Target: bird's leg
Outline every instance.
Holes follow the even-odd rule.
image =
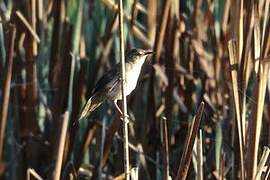
[[[123,115],[122,111],[121,110],[117,104],[117,100],[115,100],[113,101],[114,105],[120,114]]]
[[[117,104],[117,100],[115,100],[113,101],[114,105],[118,111],[121,115],[122,116],[121,119],[122,121],[124,118],[124,116],[121,110]],[[127,120],[129,118],[128,114],[127,116]]]

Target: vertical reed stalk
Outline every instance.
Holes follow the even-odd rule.
[[[197,140],[197,180],[203,180],[203,152],[202,137],[202,131],[200,128]]]
[[[162,126],[163,134],[163,165],[164,163],[163,178],[164,180],[168,180],[169,178],[169,153],[168,136],[167,120],[164,116],[163,121],[163,128]]]
[[[128,180],[130,179],[129,166],[129,153],[128,142],[129,144],[128,137],[128,128],[127,109],[126,95],[125,88],[125,83],[126,79],[125,74],[125,63],[124,44],[124,34],[123,9],[123,5],[122,0],[118,0],[119,21],[119,25],[120,45],[120,52],[121,72],[121,80],[122,100],[122,109],[123,115],[122,113],[123,123],[123,134],[124,144],[123,142],[124,148],[124,165],[125,175],[125,179]]]
[[[60,137],[59,141],[59,145],[58,149],[56,162],[54,171],[53,178],[55,180],[60,180],[61,174],[62,163],[64,150],[65,143],[67,130],[68,125],[69,113],[67,110],[64,114],[64,116],[62,118],[62,124]]]
[[[12,25],[11,28],[11,32],[10,41],[8,58],[6,62],[6,66],[5,70],[6,70],[4,83],[3,84],[3,92],[1,104],[0,108],[0,120],[1,124],[0,131],[0,159],[2,159],[3,153],[4,136],[5,132],[7,118],[9,101],[10,93],[10,89],[12,73],[13,61],[14,52],[14,48],[16,33],[16,29],[14,25]]]
[[[165,32],[169,16],[169,12],[171,5],[171,0],[166,0],[165,2],[164,0],[164,5],[162,11],[162,15],[160,19],[160,23],[159,30],[158,28],[159,33],[156,33],[155,44],[155,48],[154,46],[155,52],[155,61],[158,62],[160,62],[159,61],[161,54],[162,47],[165,36]]]
[[[244,155],[243,130],[241,121],[240,104],[239,96],[238,91],[238,82],[237,84],[238,79],[238,75],[237,70],[238,68],[236,48],[236,41],[232,40],[230,40],[228,44],[228,48],[229,50],[231,74],[232,79],[233,93],[236,111],[236,115],[237,129],[239,142],[240,158],[240,165],[241,179],[244,179]]]
[[[178,170],[176,179],[178,180],[181,179],[186,179],[192,154],[192,151],[195,140],[199,126],[200,122],[204,109],[204,102],[201,102],[201,103],[197,112],[193,120],[185,142],[184,150],[183,154],[181,158],[180,164]]]

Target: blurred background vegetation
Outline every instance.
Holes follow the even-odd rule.
[[[253,179],[260,176],[266,180],[270,171],[267,161],[269,152],[267,147],[270,142],[270,98],[269,57],[270,45],[269,0],[125,0],[124,4],[125,46],[127,50],[135,47],[155,50],[155,55],[148,60],[143,69],[136,89],[128,98],[128,112],[131,120],[129,124],[130,154],[130,168],[138,167],[139,179],[168,179],[168,175],[175,180],[178,173],[180,179],[185,179],[180,168],[188,167],[187,179]],[[117,0],[0,0],[0,109],[0,171],[1,179],[28,179],[40,177],[44,179],[53,179],[57,170],[56,165],[59,160],[59,147],[61,130],[65,120],[69,121],[63,153],[61,164],[61,179],[123,179],[123,156],[121,122],[117,113],[109,101],[92,114],[88,120],[76,123],[81,108],[89,96],[93,87],[102,74],[119,62],[119,41],[117,7]]]

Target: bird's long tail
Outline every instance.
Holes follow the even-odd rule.
[[[97,108],[103,103],[104,99],[99,96],[98,94],[94,94],[87,102],[84,106],[80,114],[79,120],[86,117]]]

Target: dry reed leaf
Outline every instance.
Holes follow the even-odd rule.
[[[55,180],[59,180],[61,176],[62,162],[63,164],[62,159],[63,161],[64,148],[66,140],[67,129],[68,127],[69,113],[70,112],[66,111],[61,118],[62,120],[62,124],[61,128],[60,137],[58,143],[59,146],[58,146],[56,158],[55,167],[53,174],[53,179]]]
[[[163,102],[157,109],[155,115],[155,117],[160,117],[163,112],[164,112],[165,108],[165,106]]]
[[[185,179],[187,175],[192,154],[192,151],[195,139],[196,138],[200,123],[201,118],[204,110],[204,102],[201,102],[201,103],[196,114],[193,119],[191,126],[187,135],[184,147],[184,151],[182,155],[180,164],[177,172],[177,176],[176,179]]]
[[[51,0],[48,0],[47,6],[45,12],[46,10],[46,16],[49,16],[52,12],[53,6],[53,2],[55,1]]]
[[[132,31],[135,37],[142,42],[143,46],[148,49],[152,49],[153,48],[153,44],[151,44],[151,42],[143,32],[135,25],[134,25],[130,28],[132,28]]]
[[[92,165],[83,164],[78,170],[78,177],[82,177],[82,179],[93,178],[93,174],[94,168]]]
[[[153,66],[155,70],[156,75],[161,79],[161,82],[163,82],[165,86],[168,86],[168,79],[165,73],[162,69],[160,65],[158,64],[154,64]]]
[[[31,0],[31,12],[32,10],[31,15],[32,13],[31,18],[31,26],[33,30],[35,33],[36,34],[37,34],[36,31],[36,10],[37,12],[36,0]],[[33,50],[33,55],[36,56],[37,54],[37,43],[34,39],[32,42]]]
[[[228,25],[229,15],[230,14],[229,11],[230,13],[231,2],[232,1],[228,0],[226,1],[225,2],[224,7],[224,11],[222,20],[222,24],[221,27],[224,34],[227,34],[228,29]]]
[[[188,72],[184,67],[177,63],[176,62],[174,69],[175,67],[175,71],[183,74],[187,74]]]
[[[42,1],[37,1],[38,5],[37,6],[37,13],[38,13],[37,17],[39,21],[42,21],[44,16],[44,2]]]
[[[148,12],[144,5],[142,3],[138,2],[136,4],[137,9],[141,12],[145,14],[149,13]]]
[[[242,31],[244,31],[243,27],[244,23],[243,25],[244,17],[244,9],[243,5],[244,0],[239,0],[241,1],[236,1],[239,3],[237,7],[238,8],[239,8],[238,12],[236,13],[240,13],[237,15],[239,16],[238,21],[238,32],[237,30],[238,34],[237,36],[238,48],[238,56],[239,60],[240,60],[242,56],[243,46],[243,36],[244,32]]]
[[[169,165],[169,142],[168,137],[169,139],[168,134],[168,122],[166,118],[167,117],[162,117],[162,123],[161,121],[162,127],[162,135],[163,139],[162,140],[163,156],[163,176],[166,178],[164,179],[168,179],[170,170]]]
[[[203,180],[203,149],[202,130],[200,129],[196,140],[197,144],[196,143],[197,151],[197,157],[196,155],[197,159],[196,157],[197,161],[197,180]]]
[[[8,111],[10,95],[11,82],[12,78],[13,70],[13,64],[15,43],[16,33],[16,28],[13,24],[11,27],[10,41],[8,49],[8,55],[4,74],[5,78],[3,82],[3,93],[1,98],[0,114],[0,121],[1,125],[0,132],[0,159],[1,161],[3,157],[4,147],[4,138],[5,134],[6,126],[8,115]]]
[[[152,45],[153,44],[154,44],[156,34],[157,14],[157,9],[158,1],[154,0],[148,0],[147,3],[147,18],[148,32],[147,30],[148,34],[148,37]]]
[[[118,10],[118,5],[114,2],[116,1],[110,0],[102,0],[102,1],[107,8],[114,12],[117,12]],[[137,7],[139,11],[140,9],[143,13],[144,12],[146,11],[144,7],[139,3],[136,3],[136,9]],[[124,17],[129,21],[132,21],[132,16],[128,14],[124,13]]]
[[[213,55],[207,52],[204,48],[202,44],[202,41],[198,40],[194,40],[196,39],[192,40],[192,46],[196,52],[196,53],[200,55],[202,59],[206,59],[204,60],[209,61],[213,60]]]
[[[255,60],[255,72],[258,73],[260,60],[258,60],[256,59],[260,59],[261,48],[260,44],[261,46],[260,39],[261,37],[260,36],[261,32],[260,31],[259,20],[259,16],[257,11],[255,11],[254,28],[254,59],[257,60],[256,62]]]
[[[218,111],[216,107],[215,108],[215,104],[213,104],[213,103],[210,99],[209,95],[208,94],[204,94],[203,97],[204,100],[209,106],[212,110],[213,112],[217,112]]]
[[[132,14],[131,21],[131,25],[132,27],[135,23],[137,18],[138,13],[138,9],[137,6],[138,0],[134,0],[133,2],[132,9],[131,15]]]
[[[30,180],[34,178],[38,180],[43,180],[43,179],[34,169],[30,168],[29,168],[27,170],[27,180]]]
[[[257,77],[256,90],[256,94],[255,96],[257,104],[254,104],[253,113],[252,111],[253,116],[252,120],[250,124],[251,137],[250,138],[250,145],[251,143],[249,154],[251,157],[249,164],[249,168],[248,175],[252,177],[255,177],[257,170],[257,159],[258,154],[259,142],[261,131],[263,112],[264,104],[266,89],[267,82],[269,71],[269,63],[262,63],[262,58],[260,55],[261,51],[260,48],[260,27],[256,19],[258,19],[258,13],[255,9],[255,14],[254,35],[254,53],[255,59],[259,58],[257,70]],[[256,71],[256,66],[255,69]]]
[[[144,169],[145,170],[145,174],[148,179],[151,177],[150,174],[148,166],[146,160],[144,153],[143,147],[141,143],[138,143],[137,148],[137,152],[139,155],[140,163]]]
[[[83,156],[91,144],[92,141],[94,137],[96,131],[98,127],[101,127],[101,124],[95,121],[90,121],[92,122],[89,122],[85,132],[83,136],[82,142],[80,146],[79,150],[76,156],[75,157],[75,163],[76,170],[80,165],[82,161],[83,157]]]
[[[102,1],[106,7],[114,11],[117,11],[118,7],[114,0],[102,0]]]
[[[176,89],[174,89],[173,96],[176,101],[178,104],[180,108],[180,109],[183,113],[187,113],[188,111],[188,110],[185,104],[184,105],[184,101],[183,97],[180,97],[179,94]]]
[[[125,178],[125,173],[123,173],[113,178],[113,180],[124,180]]]
[[[247,94],[247,88],[250,77],[251,74],[253,70],[253,66],[251,58],[250,45],[252,30],[254,23],[254,12],[250,13],[249,14],[251,24],[246,24],[246,29],[248,25],[248,29],[247,33],[243,34],[243,11],[242,13],[243,5],[241,0],[240,5],[240,18],[239,23],[240,23],[238,31],[238,39],[243,41],[243,37],[245,34],[245,40],[244,49],[240,49],[243,48],[243,42],[239,42],[238,45],[238,52],[237,52],[241,62],[239,70],[239,74],[238,79],[240,83],[238,85],[240,89],[241,93],[239,96],[241,103],[241,114],[242,130],[244,134],[244,139],[246,136],[245,134],[246,130],[246,126],[245,126],[247,110],[247,104],[246,100]],[[242,56],[242,61],[241,59]]]
[[[155,58],[156,62],[160,62],[159,61],[161,55],[163,44],[163,43],[165,36],[165,32],[167,24],[169,17],[169,11],[171,7],[171,0],[165,0],[161,15],[159,22],[160,26],[159,24],[158,32],[160,33],[156,33],[155,45],[154,50],[156,54],[155,53]]]
[[[268,180],[270,173],[270,167],[269,165],[266,171],[265,180]]]
[[[34,38],[34,40],[38,43],[40,43],[40,39],[38,35],[36,33],[34,28],[33,30],[33,26],[32,28],[29,22],[28,22],[21,12],[17,10],[16,13],[16,14],[26,27]]]
[[[105,166],[107,160],[109,156],[110,150],[113,143],[113,139],[115,135],[115,134],[119,128],[121,124],[121,121],[119,117],[118,117],[114,119],[106,134],[105,143],[104,145],[103,156],[101,164],[102,167]]]
[[[258,180],[262,179],[261,178],[261,175],[263,171],[263,169],[265,165],[267,160],[270,153],[270,149],[268,147],[264,147],[263,153],[260,160],[256,174],[255,178],[253,179]]]
[[[230,19],[232,20],[232,22],[230,27],[231,27],[230,31],[231,37],[229,38],[233,39],[236,39],[237,41],[237,51],[238,53],[237,58],[239,61],[240,62],[242,56],[243,44],[243,0],[239,0],[241,1],[231,1],[231,17],[234,17]]]
[[[265,4],[264,15],[263,25],[262,32],[262,36],[261,36],[262,38],[261,43],[261,47],[263,47],[263,44],[264,42],[266,29],[268,13],[269,13],[270,0],[265,0]],[[260,10],[259,12],[261,12]],[[269,24],[269,21],[268,22]]]
[[[239,68],[241,73],[240,80],[246,82],[243,84],[247,84],[247,79],[244,79],[244,77],[247,77],[246,73],[248,73],[247,70],[247,65],[251,51],[252,33],[253,33],[254,25],[254,9],[252,5],[250,8],[249,6],[250,11],[248,11],[246,23],[244,28],[246,33],[244,34],[243,47],[241,59],[239,59],[240,64],[240,68]],[[240,58],[239,54],[238,55]]]
[[[237,129],[239,141],[240,159],[241,179],[245,178],[244,177],[244,147],[245,141],[244,137],[245,137],[243,130],[243,126],[245,126],[245,122],[242,122],[240,108],[240,101],[238,92],[239,87],[238,86],[238,59],[236,45],[236,41],[234,40],[230,40],[228,43],[229,55],[230,65],[232,81],[233,90],[234,102],[236,110],[236,115]]]

